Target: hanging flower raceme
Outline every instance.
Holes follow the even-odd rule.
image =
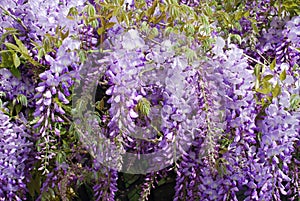
[[[170,143],[176,143],[178,154],[183,152],[190,144],[199,120],[194,116],[199,108],[197,95],[195,93],[195,86],[191,84],[191,80],[197,71],[189,65],[187,59],[182,55],[177,56],[172,49],[173,44],[170,40],[166,39],[157,44],[143,39],[137,30],[129,30],[129,31],[116,36],[113,42],[114,46],[114,51],[106,57],[107,65],[106,77],[108,81],[109,88],[105,93],[111,97],[108,101],[110,105],[110,117],[108,137],[124,143],[125,150],[136,155],[142,159],[136,159],[131,155],[127,155],[127,164],[122,165],[123,171],[142,171],[137,167],[131,166],[146,157],[142,154],[153,154],[148,160],[153,160],[152,164],[148,162],[149,170],[160,169],[167,164],[172,164],[173,156],[173,152]],[[149,50],[148,46],[152,46]],[[160,151],[160,155],[156,153]],[[161,164],[157,163],[161,160]]]
[[[18,78],[13,75],[8,69],[4,68],[0,70],[0,91],[2,92],[1,96],[8,100],[13,101],[11,100],[17,99],[21,96],[23,96],[30,100],[33,98],[34,94],[34,84],[30,78],[28,78],[32,75],[29,73],[25,74],[24,77]],[[31,106],[32,106],[32,102],[27,103]]]
[[[20,201],[25,199],[25,195],[27,191],[26,184],[29,179],[29,172],[31,168],[28,164],[28,162],[31,156],[33,145],[29,140],[31,137],[27,132],[23,125],[19,125],[12,120],[6,113],[10,111],[3,105],[0,109],[0,174],[0,200],[7,201],[19,200]]]
[[[56,59],[52,58],[53,57],[47,55],[46,58],[50,65],[50,69],[40,74],[41,81],[36,88],[36,94],[34,98],[36,101],[36,109],[33,115],[36,119],[33,129],[37,129],[37,135],[43,138],[45,144],[50,143],[51,138],[54,136],[59,136],[60,132],[58,128],[54,127],[54,123],[61,123],[65,121],[62,116],[65,112],[61,105],[66,105],[70,102],[67,98],[71,95],[70,89],[73,85],[75,79],[79,79],[78,73],[78,68],[77,63],[79,59],[75,52],[65,52],[71,50],[78,49],[80,44],[79,42],[71,39],[66,39],[58,50]],[[53,157],[50,153],[49,159]]]

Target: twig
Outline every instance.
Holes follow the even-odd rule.
[[[156,44],[160,44],[158,45],[162,44],[152,39],[147,37],[147,36],[142,34],[142,37],[149,40],[154,43]]]
[[[248,59],[253,61],[264,66],[265,67],[266,67],[268,66],[264,64],[258,60],[255,59],[251,57],[244,53],[243,54],[244,56],[248,58]]]
[[[14,16],[7,10],[0,5],[0,9],[1,9],[5,12],[3,13],[9,16],[16,21],[27,31],[28,30],[26,26],[25,26],[21,20],[22,19],[17,18]]]
[[[262,55],[260,51],[257,51],[257,52],[264,60],[266,62],[269,64],[270,64],[266,58]]]

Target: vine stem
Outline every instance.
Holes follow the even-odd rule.
[[[28,31],[28,29],[23,23],[21,20],[22,19],[17,18],[14,16],[7,10],[2,6],[0,4],[0,9],[4,11],[4,15],[5,14],[9,16],[17,22],[27,31]]]
[[[209,145],[214,145],[214,141],[213,136],[214,135],[213,131],[211,127],[211,121],[209,117],[209,104],[207,96],[205,89],[204,80],[203,81],[200,77],[199,83],[200,81],[201,90],[203,94],[203,98],[204,100],[206,116],[205,118],[207,125],[207,134],[208,134],[207,138]],[[211,164],[212,166],[215,162],[213,155],[214,155],[214,148],[212,147],[213,150],[211,150],[211,146],[210,148],[209,146],[207,151],[209,160],[212,164]]]
[[[244,53],[243,54],[246,58],[255,62],[264,66],[265,67],[266,67],[268,66],[264,64],[258,60],[251,57]]]

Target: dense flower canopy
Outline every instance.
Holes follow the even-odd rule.
[[[226,1],[136,0],[106,0],[1,0],[0,8],[0,200],[96,200],[101,201],[112,200],[208,200],[300,200],[300,12],[298,0],[278,1]]]

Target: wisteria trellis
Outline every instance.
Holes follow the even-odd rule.
[[[93,193],[88,199],[101,200],[148,200],[153,189],[158,188],[172,173],[176,173],[174,195],[168,200],[267,200],[300,200],[300,12],[298,0],[282,1],[193,1],[161,0],[147,1],[143,0],[129,1],[113,0],[109,1],[95,0],[1,0],[0,5],[0,68],[0,200],[80,200],[79,192],[83,187]],[[128,174],[146,173],[136,189],[138,196],[121,198],[120,182]],[[145,154],[153,154],[146,163],[137,163]],[[82,129],[79,119],[88,122],[88,128]],[[123,153],[130,153],[137,157],[124,157]],[[115,166],[102,162],[109,158]],[[91,133],[98,136],[89,137]]]

